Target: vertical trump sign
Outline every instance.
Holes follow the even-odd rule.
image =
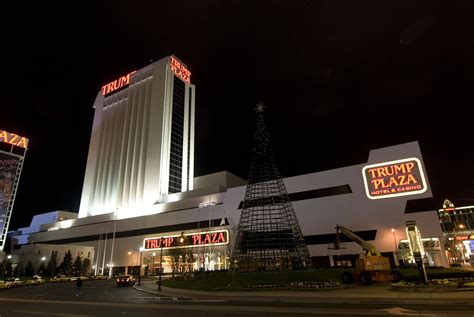
[[[389,198],[408,195],[420,194],[427,191],[426,181],[421,162],[417,157],[409,158],[392,161],[369,165],[363,167],[362,171],[366,193],[369,199],[378,199]]]

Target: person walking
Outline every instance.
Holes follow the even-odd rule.
[[[81,278],[78,278],[76,281],[76,296],[82,295],[81,294],[81,288],[83,284],[83,282]]]

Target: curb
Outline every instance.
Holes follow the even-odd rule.
[[[136,284],[132,286],[134,287],[133,288],[139,291],[152,294],[157,295],[165,295],[167,294],[161,293],[160,293],[157,291],[145,290],[147,289],[139,288]],[[170,297],[172,297],[171,295]]]
[[[262,297],[258,296],[253,297],[247,296],[232,296],[231,301],[238,302],[257,303],[285,303],[293,305],[301,304],[306,305],[310,304],[314,305],[323,304],[343,304],[380,305],[430,305],[440,306],[453,305],[474,306],[474,301],[464,299],[462,300],[454,300],[450,301],[446,300],[424,299],[414,300],[405,300],[397,298],[388,299],[384,298],[325,298],[293,297],[294,300],[290,300],[286,297],[280,297],[266,296]],[[163,295],[172,298],[177,301],[180,297],[160,292],[147,290],[134,285],[133,288],[139,291],[155,295]],[[230,300],[228,297],[218,295],[223,299]],[[189,295],[189,299],[192,301],[197,300]]]

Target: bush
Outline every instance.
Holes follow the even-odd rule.
[[[467,270],[463,269],[453,268],[441,268],[437,269],[426,269],[427,273],[428,279],[443,279],[464,278],[470,278],[474,279],[474,271]],[[419,273],[417,269],[402,269],[401,272],[404,280],[408,282],[415,281],[420,281]]]

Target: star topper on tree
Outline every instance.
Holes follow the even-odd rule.
[[[260,103],[257,103],[255,108],[253,109],[255,109],[257,113],[263,113],[266,107],[265,107],[263,102],[258,102]]]

